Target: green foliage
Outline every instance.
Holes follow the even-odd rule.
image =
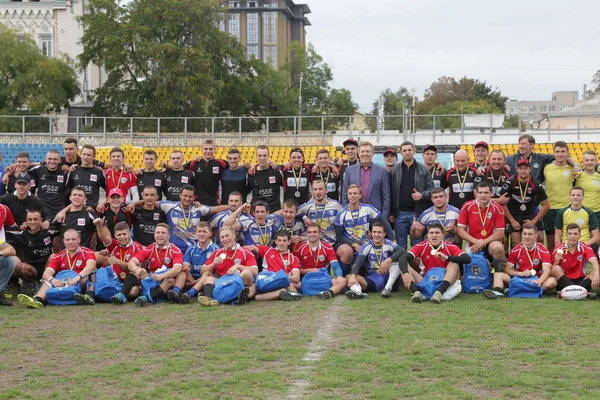
[[[591,89],[587,91],[586,96],[588,99],[595,96],[600,95],[600,70],[599,70],[593,75],[592,80],[592,87]]]
[[[402,131],[403,117],[405,110],[409,110],[412,109],[413,100],[412,93],[405,87],[400,87],[395,93],[389,88],[387,88],[382,92],[384,100],[384,114],[390,116],[388,115],[399,116],[395,118],[387,117],[385,121],[385,130],[398,130]],[[377,126],[376,118],[370,118],[368,121],[369,129],[376,132]],[[373,108],[370,114],[376,116],[378,113],[379,102],[377,98],[373,103]],[[418,102],[418,98],[415,95],[415,102]]]

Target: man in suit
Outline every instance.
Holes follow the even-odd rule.
[[[348,187],[353,184],[359,185],[362,190],[362,194],[361,203],[369,204],[378,209],[385,218],[389,218],[390,208],[390,189],[389,176],[387,171],[384,167],[374,164],[372,160],[374,155],[374,148],[372,144],[368,142],[361,142],[359,146],[359,163],[348,167],[344,175],[342,197],[342,203],[345,207],[349,203],[347,195]]]
[[[428,201],[430,201],[431,192],[434,187],[433,180],[430,171],[423,165],[415,161],[414,157],[416,149],[412,142],[406,141],[401,144],[400,149],[402,161],[390,170],[390,184],[392,196],[391,203],[391,216],[390,221],[394,222],[394,228],[396,236],[396,240],[399,246],[406,249],[407,243],[407,237],[409,233],[416,216],[420,215],[428,206]],[[412,245],[417,244],[413,241]]]

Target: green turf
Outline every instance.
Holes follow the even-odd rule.
[[[196,302],[186,306],[162,305],[144,307],[103,305],[91,307],[47,307],[41,310],[27,310],[20,306],[0,309],[2,372],[0,379],[0,399],[38,399],[42,398],[79,399],[276,399],[287,398],[326,399],[485,399],[489,398],[544,399],[599,398],[597,351],[600,347],[595,323],[600,314],[599,303],[591,301],[569,302],[554,298],[485,300],[481,295],[461,295],[453,301],[439,305],[410,303],[407,293],[386,300],[375,294],[362,301],[304,299],[300,302],[251,303],[242,307],[201,308]],[[308,351],[317,356],[310,360],[304,360]]]

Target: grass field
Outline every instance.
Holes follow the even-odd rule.
[[[341,297],[327,302],[308,297],[299,302],[251,303],[243,307],[223,306],[211,309],[202,308],[195,302],[187,306],[167,304],[138,308],[130,303],[124,306],[100,305],[92,307],[47,307],[41,310],[29,310],[17,305],[0,309],[2,372],[0,376],[0,399],[39,399],[43,398],[78,399],[339,399],[572,399],[600,399],[598,351],[600,347],[597,324],[600,314],[599,303],[591,301],[569,302],[555,298],[488,300],[479,295],[461,295],[453,301],[439,305],[410,303],[408,294],[401,293],[388,300],[374,294],[364,301],[351,301]]]

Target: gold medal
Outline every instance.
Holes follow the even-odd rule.
[[[325,220],[321,220],[319,223],[319,225],[321,228],[321,229],[325,230],[329,228],[329,221]]]
[[[219,257],[221,260],[225,260],[227,257],[228,256],[224,253],[223,253],[219,255]]]
[[[120,279],[124,280],[126,278],[127,274],[125,272],[121,272],[119,275]]]
[[[531,269],[530,271],[530,275],[531,277],[536,276],[536,273],[535,269]]]
[[[487,237],[487,231],[484,229],[481,230],[481,235],[485,237],[486,235]]]
[[[353,236],[358,239],[362,239],[362,238],[364,234],[364,230],[360,227],[356,226],[358,227],[354,227],[353,232]]]
[[[435,249],[432,249],[430,252],[431,255],[434,256],[438,253],[437,252]]]

